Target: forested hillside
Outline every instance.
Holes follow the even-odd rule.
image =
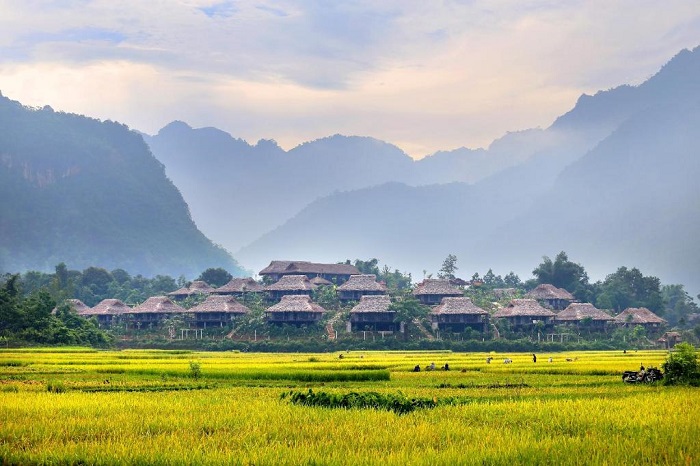
[[[209,266],[223,267],[233,273],[241,273],[241,269],[225,250],[217,247],[198,230],[179,191],[165,175],[163,166],[153,157],[141,136],[121,124],[53,111],[50,107],[38,109],[29,108],[0,95],[0,199],[0,271],[51,270],[62,261],[74,269],[95,265],[111,269],[120,268],[147,275],[163,274],[193,276]]]

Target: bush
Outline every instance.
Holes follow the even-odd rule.
[[[700,385],[700,367],[698,364],[697,354],[694,347],[688,343],[679,343],[669,355],[667,359],[663,364],[664,378],[664,384],[669,385],[685,384],[694,385]]]

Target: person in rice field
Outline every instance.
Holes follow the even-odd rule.
[[[537,361],[537,359],[536,354],[533,353],[532,355],[533,359],[533,363],[536,363]]]

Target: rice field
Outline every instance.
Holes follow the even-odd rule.
[[[205,353],[181,351],[101,351],[79,348],[0,350],[0,463],[7,464],[393,464],[700,464],[700,392],[696,388],[622,384],[622,371],[660,365],[666,359],[666,351],[537,354],[536,364],[530,354],[502,354],[435,352],[351,352],[320,354]],[[418,408],[401,414],[375,405],[350,408],[334,408],[293,403],[284,393],[309,391],[330,399],[360,398],[422,400]],[[437,371],[423,370],[434,361]],[[448,362],[450,371],[438,370]],[[411,372],[419,364],[421,372]]]

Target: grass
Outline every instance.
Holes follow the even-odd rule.
[[[29,350],[0,351],[0,464],[380,464],[700,464],[697,441],[700,435],[700,393],[697,388],[622,384],[620,373],[640,366],[660,366],[667,356],[664,351],[539,354],[535,364],[529,354],[496,354],[490,365],[485,362],[487,354],[460,354],[445,352],[354,352],[339,354],[273,354],[142,351],[84,351],[75,347],[71,351]],[[415,364],[424,367],[434,361],[439,367],[448,361],[451,371],[411,372]],[[191,376],[191,361],[199,363],[200,377]],[[505,357],[513,358],[513,364],[501,364]]]

